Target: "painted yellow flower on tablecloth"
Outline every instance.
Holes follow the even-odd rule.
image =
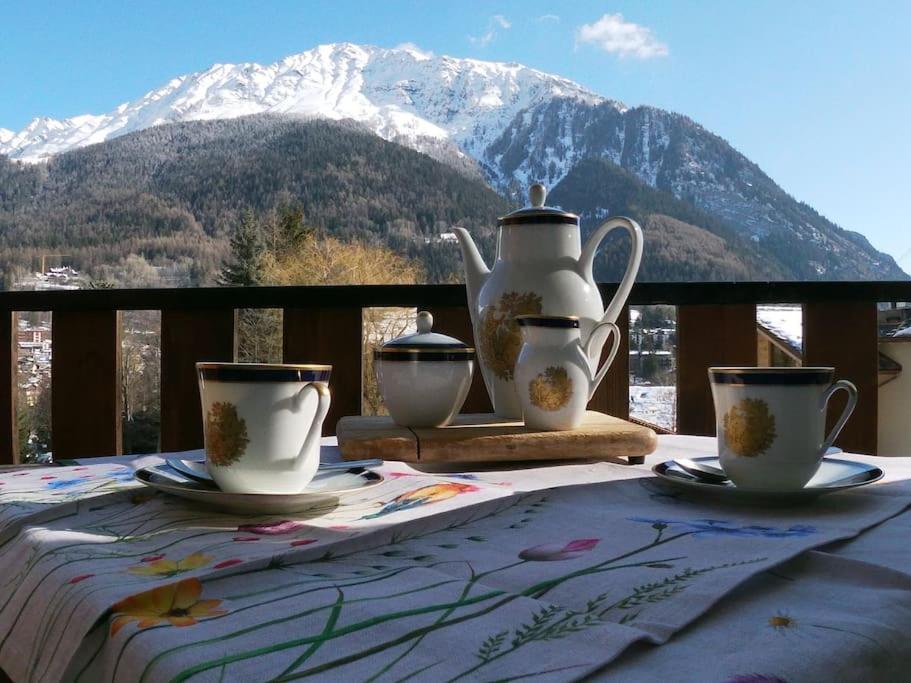
[[[114,617],[111,623],[111,637],[130,622],[137,622],[138,628],[143,629],[167,622],[176,627],[184,627],[194,625],[201,619],[223,616],[228,611],[217,609],[223,601],[217,599],[199,600],[202,593],[202,583],[196,578],[189,578],[128,597],[112,606]]]
[[[777,631],[783,631],[796,626],[797,622],[785,612],[780,611],[768,618],[768,626]]]
[[[756,398],[743,398],[731,407],[723,416],[723,424],[724,438],[728,447],[734,454],[745,457],[755,457],[766,451],[774,442],[777,436],[775,417],[770,410],[766,401]]]
[[[128,571],[132,574],[140,576],[169,577],[206,566],[215,558],[201,553],[193,553],[179,560],[162,558],[129,567]]]

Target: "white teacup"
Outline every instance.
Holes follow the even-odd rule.
[[[720,463],[726,474],[736,486],[750,489],[784,491],[801,489],[815,474],[827,449],[831,446],[856,406],[858,389],[850,381],[842,380],[833,383],[834,369],[829,367],[771,368],[742,367],[738,368],[713,367],[708,370],[715,408]],[[848,403],[829,435],[825,434],[826,413],[829,399],[840,388],[848,393]]]
[[[329,381],[331,365],[282,365],[204,362],[196,364],[202,405],[207,470],[222,491],[234,493],[294,494],[303,491],[316,474],[319,465],[321,428],[330,405]]]

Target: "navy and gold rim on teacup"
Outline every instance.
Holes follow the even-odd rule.
[[[463,346],[459,347],[450,347],[446,345],[419,345],[406,347],[388,344],[381,348],[373,350],[375,360],[394,361],[440,361],[444,362],[455,361],[474,361],[476,356],[475,349]]]
[[[533,314],[523,314],[514,317],[514,319],[519,326],[524,327],[528,326],[535,327],[544,327],[566,329],[580,328],[580,319],[576,316],[564,316]]]
[[[207,381],[234,382],[329,382],[332,366],[316,364],[275,364],[199,362],[195,365],[200,379]]]
[[[832,383],[834,376],[834,368],[830,367],[709,367],[708,372],[711,382],[716,384],[739,385],[827,385]]]

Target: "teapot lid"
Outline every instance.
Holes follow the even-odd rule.
[[[454,337],[438,333],[432,332],[433,316],[427,311],[420,311],[417,316],[417,332],[399,337],[388,342],[375,352],[375,357],[392,360],[474,360],[475,350]]]
[[[579,225],[579,216],[553,207],[545,206],[547,191],[543,184],[535,183],[529,188],[529,199],[531,206],[514,211],[498,219],[498,226],[530,224],[541,224],[545,223]]]

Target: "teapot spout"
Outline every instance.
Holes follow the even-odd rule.
[[[453,228],[460,245],[464,263],[469,309],[474,317],[478,295],[489,276],[490,272],[470,234],[463,228],[458,227]]]

